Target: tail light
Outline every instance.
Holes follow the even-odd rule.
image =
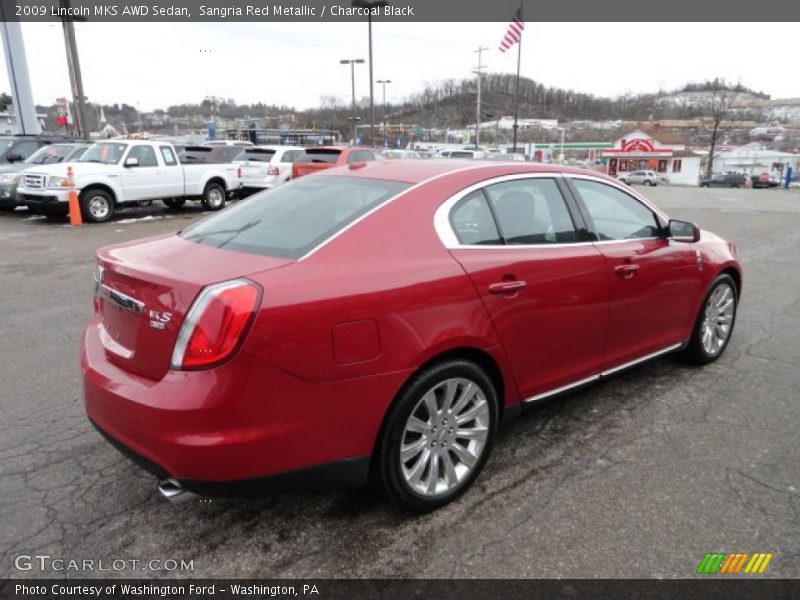
[[[190,370],[210,368],[226,360],[239,348],[254,318],[255,312],[260,302],[261,288],[255,283],[245,279],[237,279],[209,286],[203,289],[194,302],[180,330],[171,359],[171,368],[175,370]]]
[[[279,175],[279,171],[278,167],[274,166],[270,166],[267,171],[267,175],[270,176],[277,176]]]
[[[241,178],[242,176],[242,169],[243,168],[239,167],[237,169],[237,178]]]

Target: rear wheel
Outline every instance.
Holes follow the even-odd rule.
[[[714,282],[705,298],[697,317],[690,342],[683,355],[692,363],[700,365],[707,364],[716,360],[722,355],[729,341],[735,321],[738,301],[737,290],[734,280],[728,274],[721,274]]]
[[[384,432],[376,450],[376,474],[383,491],[392,502],[406,509],[421,512],[432,510],[450,502],[462,494],[477,477],[488,458],[498,413],[498,399],[493,384],[485,372],[474,363],[462,360],[451,360],[430,367],[418,374],[402,393],[388,415]]]
[[[174,198],[170,199],[163,199],[163,203],[170,209],[175,210],[182,209],[186,202],[185,198]]]
[[[226,193],[224,188],[219,184],[215,182],[208,182],[203,193],[202,203],[203,207],[209,210],[216,211],[220,210],[225,206],[226,198]]]
[[[97,223],[109,221],[113,216],[115,208],[115,203],[112,195],[104,190],[98,189],[92,189],[81,194],[80,203],[84,221]]]

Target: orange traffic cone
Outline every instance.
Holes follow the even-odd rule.
[[[71,165],[67,165],[67,175],[69,183],[69,190],[68,194],[69,204],[69,210],[70,224],[73,226],[82,226],[82,218],[78,196],[75,187],[73,175],[73,171]]]

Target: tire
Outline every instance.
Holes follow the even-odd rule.
[[[115,210],[115,202],[113,196],[104,190],[100,189],[91,189],[81,194],[80,201],[81,210],[84,221],[95,223],[107,222],[113,217]]]
[[[205,209],[215,211],[221,210],[225,206],[226,200],[226,191],[221,185],[215,182],[209,182],[204,189],[202,200],[202,204]]]
[[[498,398],[493,383],[483,369],[466,360],[448,360],[425,369],[416,375],[402,391],[390,410],[373,458],[375,478],[389,501],[405,510],[427,512],[449,503],[466,491],[479,474],[488,458],[498,417]],[[405,462],[401,457],[401,448],[406,455]],[[454,412],[446,412],[448,405]],[[466,421],[456,422],[466,417]]]
[[[162,200],[165,205],[168,209],[174,210],[178,210],[183,208],[185,204],[186,200],[185,198],[173,198],[171,199],[164,199]]]
[[[715,361],[724,353],[733,331],[738,307],[738,290],[732,277],[726,274],[721,274],[713,282],[701,305],[697,315],[689,344],[683,353],[684,357],[689,362],[696,365],[704,365]],[[718,323],[714,328],[710,327],[707,318]],[[720,310],[720,306],[724,306],[728,300],[732,301],[725,310]]]
[[[647,186],[652,186],[653,184],[651,180],[647,179],[645,180],[644,181],[644,185]]]

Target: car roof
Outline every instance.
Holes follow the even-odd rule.
[[[568,166],[514,161],[503,162],[499,161],[462,160],[458,159],[442,160],[409,159],[404,161],[390,160],[382,160],[356,163],[328,170],[324,173],[331,175],[390,180],[413,184],[421,183],[432,178],[460,171],[484,174],[486,179],[507,174],[541,173],[590,175],[614,181],[613,179],[600,172]]]

